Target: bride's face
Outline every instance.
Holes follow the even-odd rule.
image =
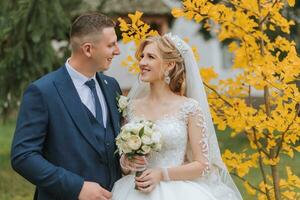
[[[148,82],[153,83],[151,82],[161,81],[163,80],[164,72],[164,64],[157,46],[156,43],[151,43],[147,45],[146,45],[140,57],[139,63],[139,67],[141,71],[140,73],[140,77],[141,81]]]

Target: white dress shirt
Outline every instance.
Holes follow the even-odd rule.
[[[95,104],[93,94],[89,87],[84,83],[89,80],[94,79],[96,88],[97,94],[99,98],[102,110],[103,122],[104,127],[106,127],[107,115],[107,109],[104,96],[95,75],[91,78],[89,78],[77,71],[69,64],[69,59],[68,59],[65,64],[68,72],[77,91],[82,102],[92,113],[96,118],[95,109]]]

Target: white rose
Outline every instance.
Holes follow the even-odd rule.
[[[141,123],[133,124],[134,123],[129,123],[124,125],[124,130],[128,132],[134,132],[132,133],[138,134],[141,129],[143,126]]]
[[[141,138],[136,135],[131,135],[128,139],[127,143],[130,148],[134,150],[135,150],[139,149],[142,143]]]
[[[146,126],[144,128],[144,134],[150,136],[153,134],[153,131],[150,127]]]
[[[159,131],[155,131],[155,133],[154,131],[151,137],[151,138],[154,144],[155,143],[160,143],[161,137],[161,135]]]
[[[116,143],[117,146],[120,154],[125,153],[125,154],[128,153],[132,152],[132,151],[129,146],[125,143],[123,143],[125,142],[121,140],[117,140]]]
[[[151,150],[151,148],[149,146],[145,145],[143,145],[142,148],[144,154],[148,154]]]
[[[145,121],[145,125],[149,127],[153,126],[153,122],[149,121]]]
[[[134,125],[133,123],[126,123],[122,128],[123,129],[121,130],[130,131],[130,128],[131,130]]]
[[[123,118],[124,117],[127,116],[127,110],[125,108],[122,113]]]
[[[125,154],[133,152],[132,151],[132,150],[126,143],[122,143],[121,147],[123,152],[125,153]]]
[[[130,132],[124,131],[123,131],[120,133],[120,137],[124,140],[128,140],[131,135]]]
[[[128,98],[124,96],[121,95],[118,102],[119,106],[119,107],[121,110],[125,109],[128,105]]]
[[[143,135],[141,139],[142,139],[143,144],[150,145],[148,144],[152,144],[153,141],[152,141],[151,137],[147,135]]]

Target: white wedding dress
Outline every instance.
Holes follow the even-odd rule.
[[[173,181],[161,181],[151,193],[143,193],[135,189],[134,174],[132,174],[125,176],[115,183],[112,193],[113,195],[112,199],[115,200],[235,200],[239,199],[235,194],[232,189],[222,182],[215,166],[207,166],[207,170],[204,171],[202,176],[195,180]],[[202,131],[202,137],[203,141],[199,141],[199,145],[204,145],[203,152],[208,160],[209,153],[207,143],[208,140],[206,132],[205,122],[201,121],[203,118],[199,103],[193,99],[187,98],[177,111],[171,115],[165,115],[160,119],[156,120],[155,123],[160,130],[162,135],[162,148],[160,152],[156,152],[151,154],[148,160],[148,164],[147,168],[152,168],[173,167],[183,165],[186,160],[187,149],[189,141],[188,140],[187,125],[189,115],[195,115],[199,116],[199,121],[198,125]],[[134,115],[129,108],[127,120],[132,121],[143,119],[143,117]]]

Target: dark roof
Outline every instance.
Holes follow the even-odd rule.
[[[101,12],[102,12],[108,15],[126,15],[129,13],[133,13],[136,11],[140,11],[144,13],[146,15],[170,15],[171,13],[171,8],[168,7],[163,1],[164,0],[106,0],[106,1],[101,9],[100,7]]]

